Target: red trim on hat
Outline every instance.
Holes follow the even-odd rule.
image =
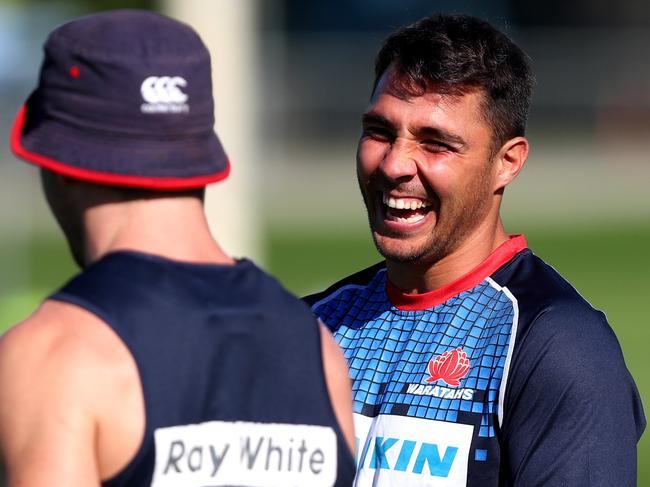
[[[388,280],[386,287],[387,294],[392,304],[399,309],[409,311],[422,310],[434,307],[446,301],[452,297],[476,286],[513,258],[517,253],[528,247],[524,235],[512,235],[509,239],[498,247],[481,263],[467,274],[438,289],[427,293],[417,294],[407,294],[400,290]]]
[[[52,159],[46,156],[29,151],[23,146],[21,138],[26,116],[26,108],[24,104],[18,112],[11,131],[10,142],[11,148],[16,156],[28,162],[65,176],[93,183],[108,185],[132,187],[155,190],[183,190],[203,187],[210,183],[216,182],[226,179],[230,173],[230,164],[228,160],[226,168],[222,171],[208,175],[184,178],[164,177],[151,177],[131,175],[123,175],[74,167],[63,162]]]

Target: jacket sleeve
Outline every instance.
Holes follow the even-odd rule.
[[[638,391],[624,361],[618,341],[602,313],[573,305],[560,303],[539,314],[526,330],[521,330],[508,379],[504,408],[501,484],[523,486],[603,486],[636,487],[636,446],[646,424]]]

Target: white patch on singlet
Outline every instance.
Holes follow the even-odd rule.
[[[337,468],[337,448],[336,435],[332,428],[322,426],[242,422],[211,421],[206,423],[159,428],[154,431],[156,458],[152,487],[212,487],[234,485],[244,485],[253,487],[296,486],[332,487],[335,483]]]

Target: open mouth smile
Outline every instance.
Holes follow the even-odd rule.
[[[432,209],[433,204],[425,199],[415,197],[399,196],[393,196],[382,192],[381,197],[383,205],[383,211],[385,218],[388,222],[393,222],[401,224],[415,224],[420,222],[425,219]]]

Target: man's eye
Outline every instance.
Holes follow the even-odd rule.
[[[393,137],[389,130],[379,127],[365,127],[363,131],[363,135],[370,138],[381,141],[390,141]]]
[[[430,152],[437,153],[446,152],[452,150],[450,146],[441,142],[433,140],[426,140],[419,143],[426,150]]]

